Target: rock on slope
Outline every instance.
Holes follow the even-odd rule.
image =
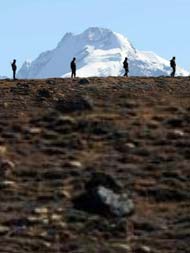
[[[70,62],[74,55],[77,59],[78,69],[77,75],[82,77],[97,76],[105,77],[106,76],[119,76],[123,74],[123,68],[122,63],[126,55],[129,59],[130,63],[130,75],[139,76],[154,76],[169,75],[170,71],[169,61],[166,60],[158,56],[152,52],[143,52],[136,49],[133,46],[126,37],[118,33],[112,32],[111,30],[102,28],[90,28],[80,34],[76,35],[68,32],[59,43],[55,49],[42,53],[37,59],[32,62],[25,62],[19,72],[17,77],[24,78],[38,78],[59,77],[63,76],[65,77],[70,76]],[[178,66],[177,70],[177,74],[183,76],[189,74]]]

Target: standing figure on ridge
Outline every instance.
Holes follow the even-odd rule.
[[[170,65],[172,69],[171,77],[175,77],[176,69],[176,61],[175,63],[176,58],[174,56],[170,61]]]
[[[72,58],[74,59],[72,60],[70,65],[71,67],[71,77],[73,80],[76,76],[76,58]]]
[[[16,61],[15,58],[11,64],[12,69],[13,73],[13,80],[16,80],[16,72],[17,68],[16,63]]]
[[[126,57],[123,63],[123,67],[125,71],[125,72],[124,76],[128,77],[129,68],[128,63],[128,58]]]

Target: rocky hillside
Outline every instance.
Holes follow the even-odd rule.
[[[0,253],[40,253],[44,252],[53,253],[67,252],[72,253],[137,253],[142,252],[189,253],[190,223],[190,173],[189,169],[190,155],[190,78],[127,78],[122,78],[100,78],[78,79],[73,82],[69,79],[63,79],[0,81],[0,228]]]

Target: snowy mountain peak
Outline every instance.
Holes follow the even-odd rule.
[[[72,38],[74,35],[73,33],[66,33],[58,44],[57,47],[57,48],[61,48],[63,44],[64,47],[64,43]]]
[[[126,38],[122,37],[122,35],[115,33],[110,30],[105,28],[91,27],[86,30],[82,33],[77,35],[75,35],[71,33],[66,33],[59,44],[58,43],[58,48],[64,47],[67,42],[71,43],[76,42],[79,47],[91,46],[95,47],[97,49],[109,50],[109,49],[125,47],[128,45],[128,47],[132,47]]]
[[[30,68],[32,65],[32,61],[28,60],[26,60],[23,64],[21,68],[18,74],[20,76],[20,74],[19,73],[25,73],[25,76],[23,78],[28,78],[28,74],[27,73],[29,72]],[[21,77],[22,79],[22,75]]]
[[[47,51],[39,55],[37,59],[32,62],[25,62],[17,75],[21,78],[44,78],[53,77],[70,76],[70,62],[74,55],[77,59],[77,75],[82,77],[89,76],[117,76],[123,74],[123,61],[126,56],[129,58],[130,75],[143,76],[150,76],[169,75],[170,69],[169,61],[162,58],[151,52],[143,52],[135,49],[128,39],[121,34],[117,33],[105,28],[91,27],[86,30],[82,33],[75,35],[72,33],[66,33],[55,49],[50,51]],[[177,71],[179,75],[187,75],[187,72],[178,67]]]
[[[85,38],[90,41],[99,41],[105,38],[107,38],[111,36],[114,37],[114,33],[110,30],[105,28],[91,27],[84,31],[81,35],[84,39]]]

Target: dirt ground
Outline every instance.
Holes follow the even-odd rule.
[[[6,253],[108,253],[137,253],[141,252],[184,253],[190,253],[189,241],[190,237],[190,78],[113,78],[100,78],[78,79],[73,82],[69,79],[25,80],[14,81],[6,80],[0,80],[0,253]],[[89,179],[93,172],[104,172],[111,175],[129,193],[135,204],[135,212],[132,216],[120,219],[105,217],[73,209],[72,199],[83,191],[84,185]]]

